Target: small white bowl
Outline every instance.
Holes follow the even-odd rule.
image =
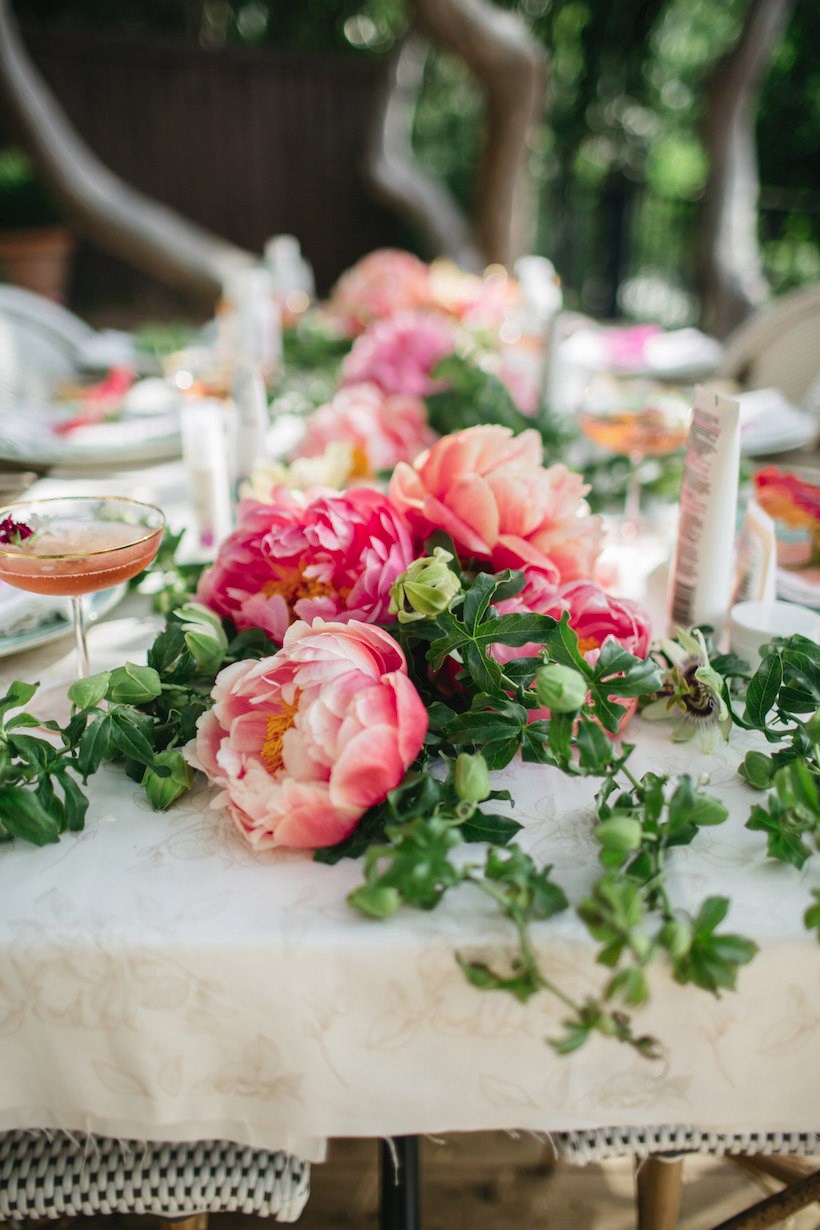
[[[785,637],[798,633],[815,641],[820,641],[820,613],[807,607],[783,601],[748,601],[736,604],[731,610],[729,624],[730,649],[754,668],[758,665],[760,649],[775,637]]]

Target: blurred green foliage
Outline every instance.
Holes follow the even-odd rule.
[[[0,229],[5,230],[54,225],[60,221],[60,212],[48,193],[41,185],[26,154],[15,148],[0,149]]]
[[[630,251],[631,270],[645,277],[634,308],[646,315],[654,272],[667,281],[667,302],[679,278],[679,324],[693,308],[689,289],[697,210],[708,169],[701,139],[705,80],[719,56],[732,47],[752,0],[496,0],[498,6],[519,12],[550,53],[547,118],[532,140],[529,162],[539,202],[535,249],[552,257],[568,284],[587,280],[585,308],[595,310],[596,283],[608,275],[595,267],[617,245]],[[116,0],[12,0],[20,20],[138,35],[157,33],[210,45],[265,44],[293,50],[388,54],[407,27],[408,7],[403,0]],[[818,0],[797,0],[765,81],[758,113],[758,147],[761,177],[761,238],[768,275],[778,291],[817,277],[820,270],[820,13]],[[428,58],[413,138],[420,163],[448,184],[458,200],[469,208],[481,143],[483,99],[462,62],[437,51]]]

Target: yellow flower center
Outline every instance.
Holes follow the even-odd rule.
[[[578,640],[578,650],[583,655],[590,650],[600,648],[600,642],[595,636],[587,636]]]
[[[372,477],[373,473],[365,447],[360,443],[356,442],[352,448],[350,479],[366,479]]]
[[[294,724],[299,706],[299,694],[297,691],[292,705],[283,701],[278,711],[268,714],[266,735],[261,752],[261,758],[265,768],[271,776],[275,776],[282,768],[284,763],[282,747],[284,735]]]
[[[299,569],[294,568],[265,583],[262,590],[265,597],[280,595],[291,608],[299,600],[305,598],[311,599],[319,597],[332,596],[335,591],[331,584],[314,577],[306,577]]]

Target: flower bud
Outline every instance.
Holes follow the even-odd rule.
[[[478,803],[487,798],[490,792],[490,785],[488,768],[484,757],[480,754],[459,753],[456,760],[455,767],[454,781],[456,793],[460,800],[471,803]]]
[[[75,681],[68,689],[68,696],[77,709],[91,708],[97,705],[107,694],[110,682],[110,672],[105,671],[94,675],[85,677]]]
[[[107,697],[111,702],[129,705],[135,705],[152,700],[159,696],[162,689],[160,677],[156,670],[147,666],[142,666],[127,662],[124,666],[112,670],[108,684]]]
[[[604,849],[620,853],[628,853],[634,851],[640,846],[642,837],[642,826],[637,819],[627,816],[615,816],[598,824],[595,830],[595,836]]]
[[[155,764],[170,770],[166,776],[161,776],[152,769],[146,769],[141,783],[154,810],[166,810],[176,799],[191,787],[191,770],[180,751],[175,749],[168,749],[155,755]]]
[[[461,591],[460,577],[448,567],[453,558],[452,554],[437,546],[432,554],[413,561],[392,585],[389,613],[395,614],[401,623],[432,618],[449,608],[455,598]]]
[[[213,611],[201,604],[190,602],[179,608],[176,613],[181,622],[187,648],[204,672],[216,672],[223,661],[228,642],[221,620]]]
[[[588,691],[588,683],[579,671],[556,662],[548,662],[537,670],[535,677],[535,690],[539,703],[555,713],[565,713],[576,712],[582,707]]]
[[[689,952],[692,940],[692,929],[690,925],[680,920],[674,919],[664,924],[660,934],[660,941],[674,960],[679,960]]]
[[[746,753],[744,760],[738,768],[739,774],[754,788],[758,790],[767,790],[771,784],[774,773],[774,762],[771,756],[755,750]]]

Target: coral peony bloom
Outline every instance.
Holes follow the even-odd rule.
[[[651,623],[646,613],[633,601],[612,596],[591,581],[574,581],[555,588],[544,575],[536,571],[525,569],[526,584],[519,593],[496,604],[499,613],[532,612],[549,615],[558,620],[568,611],[570,625],[578,636],[580,651],[591,664],[595,662],[605,640],[612,637],[623,648],[638,658],[646,658],[651,642]],[[493,651],[498,661],[505,662],[514,657],[532,655],[540,650],[541,646],[527,645],[522,650],[496,644]]]
[[[497,603],[499,614],[530,612],[549,615],[558,620],[568,611],[570,627],[577,633],[579,650],[591,666],[596,661],[606,640],[613,639],[624,649],[639,659],[648,656],[651,640],[651,623],[646,613],[632,601],[611,596],[591,581],[576,581],[554,588],[541,573],[525,568],[526,582],[524,588],[511,598]],[[536,656],[543,646],[531,644],[518,648],[497,644],[492,646],[492,654],[502,666],[515,657]],[[622,733],[637,708],[637,698],[617,698],[617,680],[613,680],[613,698],[625,707],[626,711],[620,722],[618,734]],[[530,712],[530,719],[549,716],[548,710]]]
[[[354,478],[371,478],[379,473],[392,470],[399,461],[411,461],[438,438],[429,426],[424,402],[416,396],[399,394],[387,395],[374,383],[348,385],[339,390],[330,402],[318,408],[308,419],[306,434],[293,455],[297,457],[321,456],[330,443],[348,442],[352,445],[354,457]]]
[[[494,569],[530,565],[555,582],[591,577],[600,548],[600,518],[583,514],[582,498],[587,489],[580,476],[559,464],[546,468],[541,465],[542,447],[538,433],[531,429],[514,436],[509,428],[486,424],[443,437],[411,465],[399,463],[390,483],[390,497],[422,538],[435,529],[445,530],[465,555],[489,562]]]
[[[415,557],[410,536],[399,514],[384,495],[373,489],[362,487],[338,493],[276,489],[269,505],[250,500],[240,503],[238,528],[221,544],[215,562],[201,577],[197,597],[224,617],[231,618],[239,630],[258,626],[279,644],[293,620],[321,618],[378,622],[387,620],[391,585]]]
[[[367,255],[344,273],[332,289],[327,306],[330,312],[339,319],[347,333],[352,336],[361,332],[371,323],[391,316],[403,309],[428,306],[430,301],[429,272],[427,265],[415,256],[407,252],[395,249],[379,249]]]
[[[326,623],[320,619],[309,625],[299,621],[287,631],[282,651],[262,661],[239,661],[220,672],[214,684],[212,709],[199,719],[195,742],[186,748],[189,759],[222,789],[211,805],[226,807],[242,835],[256,850],[279,846],[307,849],[336,844],[351,832],[366,809],[382,800],[401,780],[422,746],[428,723],[426,708],[407,674],[405,658],[395,640],[380,629],[360,622]]]
[[[448,318],[432,312],[418,311],[401,311],[389,319],[374,324],[357,339],[343,363],[342,372],[344,385],[374,382],[388,394],[403,394],[423,397],[444,386],[432,378],[431,372],[439,360],[455,351],[457,328]]]

